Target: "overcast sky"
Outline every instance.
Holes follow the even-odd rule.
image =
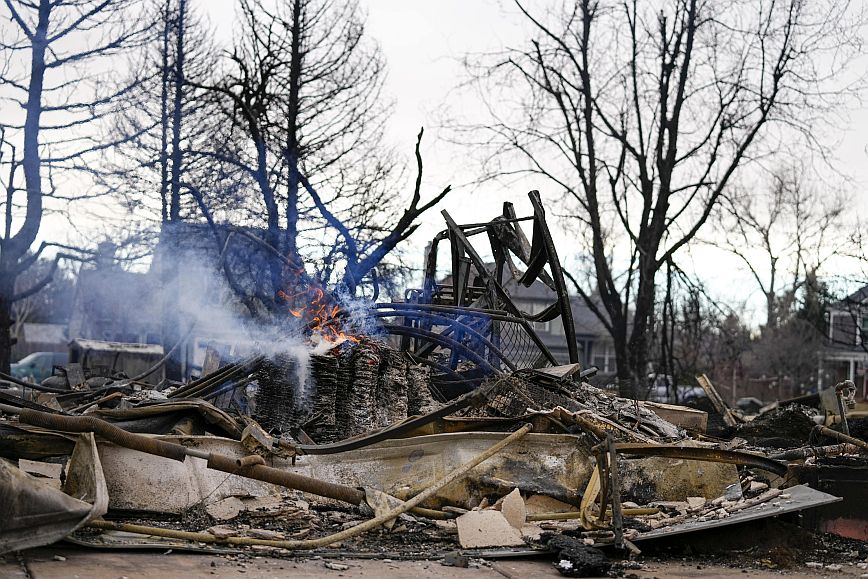
[[[528,29],[510,0],[440,0],[436,1],[404,0],[362,0],[368,11],[368,32],[380,43],[389,67],[388,88],[398,103],[391,125],[391,137],[404,151],[411,152],[414,136],[420,125],[436,130],[437,110],[444,105],[472,107],[474,103],[455,102],[453,89],[465,74],[459,59],[467,53],[498,50],[507,47],[521,46],[528,37]],[[866,214],[868,199],[865,186],[868,182],[868,107],[850,111],[850,121],[839,134],[823,135],[823,139],[835,148],[840,167],[849,173],[855,206],[853,214]],[[755,287],[736,259],[713,249],[693,248],[690,255],[682,252],[680,257],[686,270],[692,268],[708,284],[713,292],[732,303],[745,298],[746,289]],[[527,189],[538,188],[545,194],[546,182],[527,182],[526,186],[505,190],[495,185],[459,189],[442,206],[454,214],[468,215],[467,209],[472,209],[473,220],[498,214],[502,201],[509,199],[525,209]],[[473,165],[466,160],[466,153],[449,144],[431,139],[425,144],[426,178],[429,192],[437,190],[446,183],[459,184],[472,181],[475,176]],[[430,225],[418,233],[414,241],[419,250],[430,235],[441,228],[440,214],[428,215]],[[562,260],[569,263],[577,257],[568,237],[561,233],[559,247]],[[747,307],[758,310],[759,292],[755,291]],[[219,0],[228,5],[231,0]]]
[[[437,137],[438,111],[443,107],[474,107],[474,102],[456,100],[453,89],[465,77],[460,58],[469,53],[498,50],[508,46],[519,46],[528,35],[528,30],[508,0],[361,0],[368,13],[367,32],[380,44],[388,66],[387,91],[396,102],[395,113],[390,122],[387,138],[411,161],[415,137],[420,126],[427,127],[423,150],[425,162],[424,194],[432,195],[450,183],[457,189],[441,205],[461,221],[471,216],[474,222],[497,215],[504,200],[514,201],[521,212],[527,212],[526,191],[536,187],[546,194],[546,183],[527,182],[508,190],[493,184],[475,187],[461,186],[476,178],[475,168],[465,152]],[[865,214],[868,204],[864,186],[868,181],[867,131],[868,109],[851,110],[851,121],[840,134],[824,136],[830,142],[835,139],[838,159],[853,180],[854,213]],[[733,284],[733,279],[748,281],[734,260],[718,254],[711,259],[706,249],[693,250],[693,259],[683,253],[680,258],[687,269],[691,267],[723,298],[744,294],[745,284]],[[197,0],[197,9],[206,16],[214,28],[219,42],[229,47],[236,18],[235,0]],[[420,261],[425,241],[443,227],[439,209],[427,215],[425,224],[411,241],[414,257]],[[557,223],[551,223],[558,237],[562,260],[569,264],[575,259],[575,251]]]

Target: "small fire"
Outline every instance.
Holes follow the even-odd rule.
[[[320,336],[322,340],[331,344],[338,344],[348,340],[357,344],[360,340],[344,331],[341,316],[341,309],[339,305],[329,303],[329,299],[321,288],[312,287],[293,295],[280,291],[277,295],[291,305],[288,310],[291,315],[304,321],[309,329]]]

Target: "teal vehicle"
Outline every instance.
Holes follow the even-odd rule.
[[[64,365],[68,362],[68,354],[55,352],[35,352],[26,356],[16,363],[11,364],[11,373],[14,377],[24,380],[36,383],[40,383],[46,378],[52,375],[53,366]]]

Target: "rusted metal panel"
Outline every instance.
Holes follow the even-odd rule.
[[[787,498],[781,497],[773,501],[759,504],[734,513],[723,519],[694,520],[651,531],[640,533],[637,538],[631,539],[635,542],[694,532],[736,524],[835,503],[841,501],[841,498],[811,488],[806,485],[800,485],[786,489]]]
[[[370,487],[401,497],[411,496],[502,439],[504,434],[493,432],[439,434],[387,441],[361,449],[334,454],[297,456],[295,461],[273,457],[268,461],[270,466],[330,482],[360,487]],[[99,452],[103,462],[112,509],[179,513],[196,504],[209,504],[230,496],[262,496],[282,492],[281,487],[208,469],[205,460],[189,456],[181,462],[133,451],[105,442],[99,442]],[[567,502],[576,503],[590,476],[591,468],[588,451],[574,435],[530,434],[474,469],[472,475],[441,490],[432,500],[431,505],[464,505],[480,498],[486,492],[499,491],[503,485],[512,485],[533,492],[546,494]],[[164,436],[160,440],[180,443],[188,447],[240,458],[249,452],[238,442],[222,438],[203,436],[188,437]]]
[[[0,554],[56,542],[89,521],[106,513],[108,506],[108,494],[93,434],[82,434],[77,442],[70,464],[70,475],[63,491],[49,485],[0,459],[0,550]]]

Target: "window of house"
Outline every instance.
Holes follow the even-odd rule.
[[[545,322],[534,322],[533,325],[534,329],[538,332],[546,332],[546,333],[551,331],[551,321],[547,321]],[[530,312],[535,315],[542,313],[548,306],[548,304],[539,302],[532,302],[532,308]]]
[[[540,313],[545,310],[548,304],[542,302],[528,301],[516,301],[515,304],[519,310],[528,314],[535,315]],[[532,322],[531,325],[536,332],[551,332],[551,322]]]
[[[598,368],[600,373],[607,374],[616,373],[614,350],[611,344],[598,344],[595,346],[593,360],[592,364]]]
[[[550,325],[550,330],[553,335],[560,336],[564,336],[565,334],[563,322],[562,318],[558,317],[550,322],[551,326]]]

